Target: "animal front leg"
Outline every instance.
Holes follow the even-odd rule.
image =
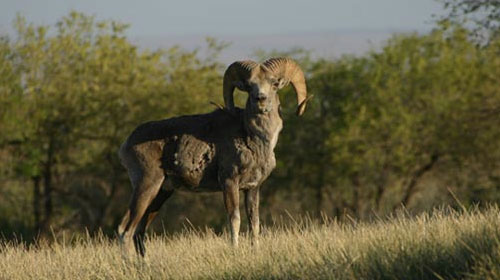
[[[238,246],[238,240],[240,224],[239,198],[239,188],[234,184],[226,185],[223,192],[224,200],[225,207],[228,214],[228,217],[231,235],[232,244],[235,246]]]
[[[254,188],[245,192],[245,204],[248,222],[249,222],[249,227],[251,238],[252,245],[258,246],[258,237],[260,228],[259,227],[259,188]]]

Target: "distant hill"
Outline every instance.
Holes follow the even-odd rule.
[[[272,50],[288,50],[294,47],[300,47],[311,51],[313,58],[321,57],[326,58],[334,58],[346,54],[359,55],[371,49],[377,49],[393,34],[411,32],[403,30],[393,31],[395,30],[379,31],[356,30],[358,31],[330,31],[309,33],[287,34],[249,35],[244,36],[238,35],[201,35],[169,36],[144,36],[132,37],[131,40],[140,46],[147,48],[154,49],[161,47],[166,49],[175,45],[179,45],[187,49],[192,49],[205,46],[205,37],[209,36],[215,38],[220,41],[229,42],[232,44],[221,54],[220,61],[227,63],[244,58],[252,57],[255,51],[260,49],[269,51]]]

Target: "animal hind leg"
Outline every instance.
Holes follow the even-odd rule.
[[[147,209],[138,226],[136,232],[134,236],[134,243],[136,250],[141,256],[145,257],[145,250],[144,241],[145,233],[147,229],[158,213],[161,207],[168,198],[173,194],[174,190],[170,190],[160,189],[158,193],[151,203]]]
[[[134,249],[133,240],[133,236],[139,223],[144,215],[147,209],[153,200],[157,196],[164,178],[163,172],[160,170],[149,170],[140,174],[132,174],[131,175],[131,180],[133,187],[133,191],[132,196],[127,213],[125,215],[119,227],[119,236],[126,251],[130,254]]]
[[[118,228],[118,236],[120,236],[124,233],[125,229],[125,227],[128,223],[130,215],[130,211],[128,208],[125,214],[122,219]]]

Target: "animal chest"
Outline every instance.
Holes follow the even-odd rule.
[[[237,147],[238,155],[237,166],[234,166],[232,176],[238,184],[240,189],[251,189],[260,186],[264,180],[268,177],[276,165],[274,153],[272,149],[265,147],[254,146],[250,145],[250,146]]]

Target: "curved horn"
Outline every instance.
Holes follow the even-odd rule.
[[[234,102],[233,95],[234,89],[237,84],[245,81],[249,79],[254,69],[257,69],[258,64],[256,62],[249,60],[243,61],[237,61],[231,64],[227,69],[224,74],[223,83],[223,95],[225,107],[231,111],[234,109]]]
[[[289,58],[279,57],[281,58],[273,58],[269,59],[262,63],[262,65],[266,71],[269,71],[278,77],[285,80],[284,86],[290,82],[295,90],[297,97],[297,102],[298,106],[296,112],[298,116],[302,115],[305,109],[307,102],[310,98],[307,97],[307,91],[304,73],[299,66],[295,61]]]

